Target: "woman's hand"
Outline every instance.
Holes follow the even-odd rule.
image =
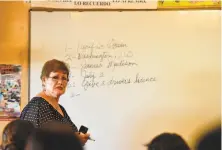
[[[85,144],[89,138],[90,136],[91,135],[87,133],[85,134],[84,134],[80,132],[81,133],[77,132],[76,134],[78,138],[79,138],[81,143],[83,144],[81,145],[85,145]]]

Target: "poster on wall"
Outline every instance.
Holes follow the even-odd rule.
[[[16,118],[20,116],[20,110],[21,92],[21,65],[7,64],[0,64],[0,119],[5,119]]]

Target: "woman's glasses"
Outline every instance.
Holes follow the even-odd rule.
[[[52,79],[52,81],[57,82],[60,80],[62,80],[62,82],[68,82],[70,80],[68,78],[64,77],[61,78],[61,79],[57,76],[53,76],[55,77],[47,77]]]

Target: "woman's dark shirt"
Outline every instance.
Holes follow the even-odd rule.
[[[42,127],[42,125],[50,122],[51,121],[57,121],[61,123],[70,125],[71,126],[73,131],[76,132],[78,132],[78,130],[74,123],[71,120],[69,116],[63,106],[59,105],[64,115],[63,117],[50,103],[49,103],[44,99],[41,97],[34,97],[26,106],[22,111],[20,118],[22,120],[27,120],[32,122],[37,128]]]

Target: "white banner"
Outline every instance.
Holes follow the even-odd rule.
[[[70,9],[157,9],[157,0],[27,0],[24,2],[31,3],[32,8],[40,7],[47,8],[51,8]]]

